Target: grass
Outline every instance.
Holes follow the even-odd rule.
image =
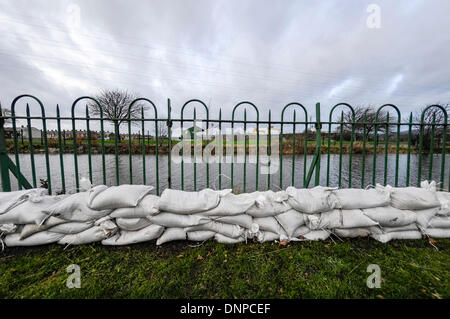
[[[304,242],[283,246],[274,243],[226,245],[208,242],[198,247],[192,247],[186,242],[174,242],[157,248],[153,242],[124,247],[104,247],[98,244],[70,247],[64,251],[62,246],[53,245],[44,247],[8,248],[0,255],[0,298],[7,298],[450,298],[450,239],[438,240],[435,244],[439,250],[432,247],[427,240],[405,241],[393,241],[387,244],[379,243],[371,239],[365,238],[334,243],[330,241],[320,242]],[[366,280],[369,275],[366,271],[368,264],[378,264],[381,269],[381,289],[369,289],[366,285]],[[81,267],[81,289],[67,289],[67,266],[74,263]]]

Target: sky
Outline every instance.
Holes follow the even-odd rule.
[[[232,107],[242,101],[251,101],[258,107],[261,119],[266,121],[270,109],[272,118],[279,121],[282,107],[291,101],[304,104],[310,114],[314,114],[316,102],[321,102],[322,119],[327,118],[332,105],[342,102],[358,105],[381,105],[391,103],[397,105],[404,116],[431,103],[450,104],[450,0],[408,0],[386,1],[343,0],[301,1],[204,0],[136,1],[1,0],[0,5],[0,100],[3,108],[9,108],[14,97],[21,94],[31,94],[41,99],[48,115],[54,115],[56,104],[60,106],[62,115],[69,116],[72,103],[79,96],[94,96],[102,89],[123,89],[152,100],[157,106],[160,118],[167,115],[167,99],[171,98],[173,118],[179,116],[182,105],[190,99],[201,99],[209,106],[211,118],[217,118],[220,107],[224,118],[231,118]],[[17,114],[25,112],[24,99],[18,106]],[[30,103],[33,114],[39,114],[38,105]],[[193,104],[186,111],[185,117],[192,116]],[[77,114],[84,112],[84,104],[76,107]],[[236,118],[243,118],[243,108],[236,113]],[[254,117],[253,109],[248,108],[248,118]],[[200,118],[205,115],[199,106],[197,113]]]

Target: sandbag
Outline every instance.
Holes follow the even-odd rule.
[[[436,194],[438,199],[440,203],[440,210],[436,213],[439,215],[446,216],[450,216],[450,192],[437,192]]]
[[[256,197],[250,194],[240,194],[236,195],[232,193],[230,193],[220,197],[220,201],[218,205],[214,208],[202,212],[203,215],[208,216],[228,216],[239,215],[245,213],[250,207],[254,205]]]
[[[205,224],[211,221],[211,219],[207,217],[198,214],[186,215],[177,214],[173,213],[161,212],[160,214],[147,217],[152,223],[167,227],[181,228],[200,225]]]
[[[89,196],[89,192],[82,192],[70,195],[65,197],[57,203],[48,207],[43,210],[48,215],[71,221],[75,221],[82,222],[96,220],[101,218],[109,214],[112,210],[95,210],[88,207]]]
[[[11,209],[29,200],[33,201],[34,198],[39,198],[47,194],[47,190],[43,188],[38,188],[36,189],[22,190],[18,191],[8,192],[0,192],[0,215],[6,213]]]
[[[290,237],[291,238],[298,238],[310,232],[311,231],[307,226],[303,225],[294,230],[294,231]]]
[[[164,231],[164,227],[159,225],[151,225],[137,231],[120,231],[115,235],[107,239],[102,240],[102,245],[128,245],[137,243],[150,241],[155,239],[159,237]]]
[[[383,207],[363,209],[363,213],[371,219],[378,223],[382,226],[393,227],[403,226],[411,224],[416,222],[417,216],[415,212],[408,210],[401,210],[390,206]]]
[[[7,213],[0,215],[0,224],[6,224],[10,223],[15,224],[41,224],[48,216],[42,211],[61,200],[63,196],[46,196],[41,196],[32,200],[30,199],[11,209]]]
[[[333,192],[337,199],[337,203],[336,208],[345,209],[358,209],[379,207],[386,206],[390,204],[390,192],[383,188],[377,188],[370,189],[366,190],[362,189],[340,189]]]
[[[245,241],[245,238],[243,237],[238,237],[234,238],[228,237],[222,234],[218,233],[214,237],[217,242],[222,243],[229,244],[233,244],[240,243]]]
[[[288,195],[288,202],[291,206],[291,207],[300,212],[310,214],[330,211],[336,207],[337,203],[337,199],[333,192],[334,188],[317,186],[311,189],[297,189],[293,187],[289,187],[285,190]]]
[[[46,230],[52,227],[60,224],[67,223],[68,221],[51,216],[45,220],[43,224],[39,225],[35,224],[28,224],[23,227],[20,234],[20,239],[24,239],[32,235],[32,234]]]
[[[116,223],[119,228],[123,230],[130,231],[135,231],[146,227],[152,224],[152,223],[149,219],[145,218],[116,218]]]
[[[113,235],[117,232],[117,227],[114,223],[110,221],[106,221],[99,226],[93,226],[88,229],[76,234],[72,234],[66,235],[59,240],[58,239],[58,244],[69,245],[75,245],[86,244],[101,241]]]
[[[224,216],[220,217],[212,216],[208,217],[212,220],[228,224],[233,224],[241,226],[245,228],[250,228],[253,223],[253,219],[250,215],[244,214],[238,214],[240,215]]]
[[[220,191],[215,191],[211,189],[207,189],[197,192],[191,192],[169,189],[165,189],[162,194],[159,203],[159,207],[160,211],[165,211],[180,214],[190,214],[210,210],[218,206],[221,197],[231,193],[232,189],[228,189]]]
[[[446,217],[440,216],[433,216],[429,221],[427,225],[427,228],[450,228],[450,216],[444,216]]]
[[[368,228],[337,228],[332,230],[332,232],[339,237],[348,238],[367,237],[371,235],[371,230]]]
[[[379,234],[386,233],[395,232],[414,231],[420,231],[415,223],[409,225],[394,227],[383,227],[379,226],[375,227],[370,227],[371,232],[375,234]]]
[[[305,224],[304,215],[301,213],[293,209],[291,209],[287,211],[276,216],[275,217],[275,218],[284,230],[289,237],[298,237],[293,235],[296,229]]]
[[[288,194],[284,191],[274,192],[270,190],[263,192],[255,192],[248,194],[254,198],[255,198],[255,203],[245,212],[254,217],[272,217],[287,211],[292,208],[291,207],[288,202]]]
[[[6,235],[4,239],[5,245],[9,247],[18,246],[33,246],[44,245],[54,243],[61,239],[64,235],[56,233],[46,231],[42,231],[20,240],[20,233],[15,233]]]
[[[365,215],[364,215],[360,209],[342,210],[338,209],[334,209],[334,210],[327,212],[319,214],[309,214],[305,216],[306,225],[312,230],[328,228],[328,229],[341,228],[358,228],[374,226],[378,224],[378,223]]]
[[[76,234],[80,233],[89,229],[94,225],[93,221],[88,221],[86,222],[68,222],[49,228],[48,231],[53,232],[59,233],[67,235],[72,234]]]
[[[253,222],[259,225],[259,229],[262,230],[271,232],[276,233],[280,235],[288,236],[286,232],[281,226],[275,218],[276,217],[263,217],[259,218],[254,218]]]
[[[421,232],[417,231],[401,231],[397,232],[393,232],[380,234],[372,234],[371,237],[380,242],[385,243],[395,239],[404,240],[420,239],[423,237],[422,236]]]
[[[0,236],[6,234],[11,234],[16,232],[18,228],[17,225],[13,224],[1,224],[0,227]]]
[[[118,186],[112,186],[105,189],[97,188],[94,187],[93,189],[89,191],[89,199],[88,206],[95,210],[102,210],[122,208],[131,207],[136,207],[139,203],[149,192],[153,190],[153,186],[141,185],[133,185],[126,184]]]
[[[164,232],[157,240],[156,245],[160,245],[165,243],[168,242],[179,240],[186,240],[187,235],[186,231],[182,228],[166,228]]]
[[[119,208],[114,210],[110,215],[115,218],[144,218],[149,216],[154,215],[159,213],[159,201],[160,197],[154,195],[148,194],[142,199],[136,207]]]
[[[440,207],[440,203],[437,197],[436,192],[429,188],[407,187],[398,187],[394,188],[386,185],[385,189],[389,190],[391,194],[391,206],[399,209],[406,210],[420,210],[437,207]],[[378,188],[383,186],[377,185]]]
[[[418,226],[422,229],[428,228],[430,220],[436,215],[439,210],[439,208],[430,208],[432,209],[428,209],[415,211],[416,217],[416,222]]]
[[[279,234],[268,231],[260,231],[256,237],[258,241],[259,242],[263,243],[264,242],[275,241],[280,239],[280,235]]]
[[[330,232],[325,230],[311,230],[311,231],[301,236],[298,236],[302,239],[304,239],[314,241],[321,240],[325,240],[330,236]]]
[[[214,237],[216,233],[217,232],[211,231],[190,231],[192,232],[187,232],[187,239],[191,241],[205,241]]]
[[[422,230],[424,234],[430,237],[435,238],[450,238],[450,228],[428,228]]]
[[[236,238],[243,235],[245,231],[245,229],[237,225],[234,225],[212,221],[205,224],[189,227],[188,226],[185,230],[188,232],[196,231],[200,230],[204,230],[216,232],[231,238]]]

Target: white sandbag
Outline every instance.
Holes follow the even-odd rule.
[[[304,215],[301,213],[293,209],[291,209],[287,211],[276,216],[275,217],[275,218],[284,230],[289,237],[296,237],[298,236],[293,236],[296,229],[305,224]]]
[[[311,231],[301,236],[298,236],[302,239],[303,239],[314,241],[321,240],[325,240],[330,236],[330,232],[325,230],[311,230]]]
[[[130,231],[135,231],[146,227],[152,224],[152,223],[149,219],[145,218],[116,218],[116,223],[119,228],[123,230]]]
[[[427,228],[429,229],[424,229],[422,230],[424,234],[430,237],[435,238],[450,238],[450,228]]]
[[[24,239],[20,239],[20,233],[15,233],[7,235],[4,239],[5,245],[9,247],[18,246],[31,246],[44,245],[54,243],[61,239],[65,235],[50,232],[46,231],[42,231],[34,234]]]
[[[291,206],[296,210],[303,213],[311,214],[315,213],[326,212],[335,208],[337,204],[336,196],[332,192],[335,188],[317,186],[311,189],[297,189],[293,187],[287,187],[286,192],[289,196],[288,201]]]
[[[312,230],[321,229],[328,228],[326,229],[343,228],[358,228],[374,226],[378,224],[378,223],[365,215],[364,215],[360,209],[343,210],[339,209],[335,209],[331,211],[318,214],[311,214],[305,215],[306,225]]]
[[[441,209],[436,213],[439,215],[446,216],[450,216],[450,192],[437,192],[436,194],[441,206],[440,205]]]
[[[186,231],[182,228],[166,228],[164,232],[157,240],[156,245],[160,245],[169,242],[179,240],[186,240],[187,235]]]
[[[369,228],[337,228],[332,230],[333,233],[338,236],[344,238],[352,238],[363,237],[367,237],[371,235],[371,232]]]
[[[419,228],[423,229],[428,228],[430,220],[435,216],[439,210],[439,208],[430,208],[432,209],[419,210],[415,211],[416,217],[416,222],[419,227]]]
[[[4,234],[11,234],[15,232],[16,232],[17,228],[18,228],[17,225],[13,224],[1,224],[0,227],[0,236]]]
[[[164,231],[164,227],[157,225],[151,225],[137,231],[120,231],[115,235],[109,238],[101,241],[103,245],[128,245],[137,243],[150,241],[155,239],[159,237]]]
[[[109,214],[112,210],[95,210],[88,207],[89,196],[89,192],[82,192],[70,195],[65,197],[60,201],[51,206],[48,207],[43,210],[48,215],[60,218],[71,221],[75,221],[82,222],[96,220],[101,218]]]
[[[178,214],[165,212],[160,212],[162,213],[152,216],[147,217],[152,223],[167,227],[181,228],[200,225],[205,224],[211,221],[208,217],[197,214],[187,215]]]
[[[188,232],[196,231],[201,230],[206,230],[211,231],[222,234],[228,237],[235,238],[243,235],[245,230],[245,229],[237,225],[234,225],[212,221],[205,224],[200,225],[196,226],[188,227],[185,230]]]
[[[47,194],[47,189],[39,188],[35,189],[23,190],[18,191],[8,192],[0,192],[0,215],[5,213],[11,209],[31,199],[33,202],[33,198],[39,198]]]
[[[306,234],[310,232],[311,231],[307,226],[303,225],[295,229],[295,230],[290,237],[291,239],[293,238],[297,238]]]
[[[291,207],[288,202],[288,194],[284,191],[274,192],[270,190],[263,192],[255,192],[248,194],[255,198],[255,203],[245,212],[254,217],[272,217],[287,211],[292,208]]]
[[[15,224],[41,224],[48,216],[42,211],[49,207],[61,200],[63,196],[46,196],[41,196],[32,200],[30,199],[15,207],[9,210],[7,213],[0,215],[0,224],[6,224],[10,223]]]
[[[32,235],[32,234],[46,230],[52,227],[60,224],[67,223],[68,221],[58,218],[51,216],[45,220],[43,224],[39,225],[35,224],[28,224],[23,227],[20,234],[20,239],[24,239]]]
[[[252,223],[253,225],[253,220],[252,216],[245,214],[240,214],[238,215],[218,217],[214,216],[209,216],[210,219],[216,221],[229,224],[233,224],[241,226],[245,228],[251,228]]]
[[[388,241],[396,239],[399,240],[406,240],[419,239],[423,238],[421,232],[417,231],[402,231],[404,232],[398,231],[400,232],[394,232],[379,234],[372,234],[371,237],[380,242],[385,243],[390,242]]]
[[[268,231],[260,231],[256,237],[258,241],[262,243],[265,242],[280,240],[280,236],[279,234]]]
[[[160,211],[165,211],[180,214],[190,214],[210,210],[218,206],[222,196],[229,194],[233,190],[229,189],[219,191],[215,191],[211,189],[207,189],[197,192],[191,192],[169,189],[165,189],[162,194],[159,203],[159,207]]]
[[[395,187],[386,186],[385,188],[391,192],[391,206],[399,209],[406,210],[419,210],[437,207],[440,207],[440,203],[437,197],[436,192],[432,190],[432,188],[403,187]],[[378,185],[377,185],[377,187],[383,187]]]
[[[222,243],[229,244],[233,244],[240,243],[245,241],[245,238],[243,237],[238,237],[234,238],[228,237],[222,234],[218,233],[214,237],[217,242]]]
[[[160,197],[155,195],[148,194],[142,199],[136,207],[120,208],[114,210],[110,215],[115,218],[142,218],[153,215],[159,213],[159,203]]]
[[[236,195],[232,193],[230,193],[220,197],[220,202],[215,208],[202,212],[203,215],[208,216],[230,216],[242,214],[246,212],[250,207],[254,205],[256,197],[250,194],[240,194]]]
[[[395,208],[391,206],[386,206],[382,207],[363,209],[363,213],[371,219],[378,223],[382,226],[391,227],[395,227],[408,225],[416,222],[417,216],[415,212],[408,210],[402,210]]]
[[[99,226],[93,226],[88,229],[76,234],[64,235],[58,242],[58,244],[69,245],[75,245],[86,244],[101,241],[113,235],[117,232],[117,226],[111,221],[105,221]]]
[[[131,207],[136,207],[139,203],[149,192],[153,190],[153,186],[141,185],[133,185],[123,184],[125,185],[113,186],[109,187],[98,192],[95,186],[89,193],[89,199],[88,206],[95,210],[102,210],[122,208]]]
[[[337,204],[336,208],[347,209],[356,209],[371,208],[385,206],[390,204],[390,192],[384,188],[380,188],[376,188],[368,189],[369,190],[359,189],[340,189],[333,192],[337,199]]]
[[[269,231],[269,232],[278,233],[276,234],[287,236],[286,232],[281,226],[275,218],[276,217],[263,217],[259,218],[254,218],[254,223],[258,224],[260,230]]]
[[[72,234],[77,234],[87,230],[93,226],[94,225],[93,221],[88,221],[86,222],[68,222],[49,228],[48,231],[53,232],[59,233],[67,235]]]
[[[419,231],[419,229],[415,223],[409,225],[394,227],[383,227],[379,226],[373,227],[370,228],[371,232],[375,234],[379,234],[386,233],[395,232],[414,231]]]
[[[450,216],[433,216],[429,221],[427,227],[428,228],[450,228]]]
[[[190,231],[192,232],[187,232],[187,237],[189,241],[205,241],[214,237],[216,233],[217,232],[209,231]]]

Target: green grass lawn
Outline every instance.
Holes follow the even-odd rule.
[[[124,247],[104,247],[98,244],[70,247],[65,250],[60,246],[21,248],[7,248],[0,254],[0,298],[223,298],[450,298],[450,240],[438,240],[435,244],[439,250],[432,247],[427,240],[405,241],[393,241],[387,244],[378,243],[370,238],[340,241],[304,242],[281,246],[274,243],[226,245],[209,241],[198,247],[191,247],[189,242],[170,243],[158,248],[153,242]],[[378,264],[381,269],[381,289],[369,289],[366,285],[366,280],[369,275],[366,271],[368,264]],[[69,275],[66,271],[69,264],[78,264],[81,269],[81,289],[67,289],[66,282]]]

